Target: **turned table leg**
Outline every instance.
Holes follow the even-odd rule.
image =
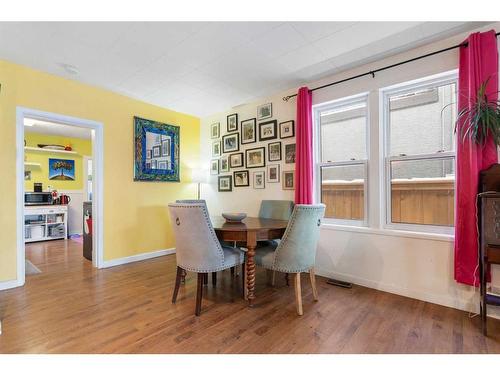
[[[256,232],[248,231],[247,234],[247,249],[246,257],[247,255],[246,264],[246,270],[247,292],[247,297],[249,306],[253,306],[253,302],[255,298],[255,275],[256,271],[255,260],[255,250],[257,242],[256,239]]]

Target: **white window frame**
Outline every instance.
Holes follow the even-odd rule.
[[[346,219],[324,218],[324,223],[346,226],[361,227],[368,227],[369,223],[368,218],[368,163],[370,139],[370,127],[369,92],[363,93],[319,104],[313,106],[314,140],[314,164],[315,202],[321,203],[321,173],[322,167],[350,166],[359,165],[364,165],[364,216],[363,220],[352,220]],[[326,162],[322,162],[321,123],[321,112],[359,103],[366,103],[366,121],[365,125],[366,133],[365,144],[366,148],[365,155],[365,159],[355,160],[343,160]]]
[[[385,229],[416,232],[436,234],[454,235],[455,229],[453,225],[452,227],[426,224],[392,223],[392,203],[391,180],[391,162],[397,161],[430,160],[443,160],[453,158],[453,162],[456,170],[456,151],[437,152],[430,154],[420,154],[400,156],[390,156],[390,112],[389,97],[395,95],[400,95],[414,91],[433,88],[449,84],[455,83],[458,90],[458,70],[451,71],[403,83],[380,89],[380,124],[382,131],[380,131],[380,146],[382,151],[380,159],[380,169],[383,175],[381,179],[381,208],[380,212],[381,216],[380,221],[383,225]],[[456,194],[456,182],[454,188]]]

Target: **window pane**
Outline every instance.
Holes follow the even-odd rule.
[[[364,205],[365,177],[366,173],[364,164],[359,165],[335,166],[321,167],[321,200],[326,206],[325,217],[330,218],[349,220],[364,220]]]
[[[454,157],[442,159],[430,159],[406,161],[391,161],[391,215],[393,223],[424,224],[448,226],[454,226],[454,190],[455,176]]]
[[[366,138],[367,108],[366,101],[356,103],[321,111],[320,116],[321,140],[321,156],[322,162],[332,162],[352,160],[362,160],[366,159]]]
[[[454,124],[456,116],[456,83],[429,89],[419,89],[406,94],[389,96],[390,112],[390,156],[403,154],[410,155],[432,153],[442,150],[447,151],[454,151]]]

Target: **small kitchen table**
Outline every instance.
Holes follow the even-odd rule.
[[[234,223],[227,223],[223,217],[211,217],[212,223],[219,240],[230,242],[245,242],[248,250],[246,254],[246,269],[247,297],[249,305],[252,306],[255,298],[255,249],[257,245],[257,241],[280,239],[283,235],[289,222],[285,220],[280,220],[249,217],[245,218],[242,222]]]

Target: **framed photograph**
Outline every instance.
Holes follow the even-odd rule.
[[[265,167],[265,147],[261,147],[257,148],[249,149],[245,150],[246,168],[252,168]]]
[[[295,171],[283,171],[283,187],[281,187],[285,190],[294,190],[295,188],[295,180],[294,175],[295,177]]]
[[[229,167],[232,168],[244,167],[243,153],[237,153],[229,155]]]
[[[220,159],[220,173],[230,172],[229,171],[229,163],[228,156],[222,156]]]
[[[253,188],[256,189],[264,189],[265,187],[265,172],[263,171],[258,171],[253,173]]]
[[[281,142],[274,142],[268,144],[268,159],[270,162],[273,161],[279,161],[282,159],[281,150],[282,150],[281,146]]]
[[[249,186],[249,171],[247,170],[243,170],[241,171],[235,171],[234,174],[234,186],[236,187],[240,187]]]
[[[161,141],[161,153],[162,157],[166,157],[170,156],[170,139],[164,139],[162,140]]]
[[[216,160],[211,160],[210,167],[210,173],[211,175],[215,175],[219,174],[219,160],[215,159]]]
[[[212,157],[220,157],[221,155],[221,142],[219,139],[218,141],[214,141],[212,145]]]
[[[280,132],[280,138],[283,139],[293,137],[295,136],[294,127],[294,120],[289,120],[291,121],[282,122],[279,124]]]
[[[218,191],[221,192],[231,192],[232,190],[232,176],[230,175],[226,175],[228,176],[219,176],[218,179]]]
[[[277,120],[270,120],[272,121],[262,122],[264,123],[259,123],[259,141],[264,141],[273,139],[277,138]]]
[[[151,181],[180,182],[180,127],[138,117],[134,117],[134,142],[135,146],[134,165],[134,181]]]
[[[266,103],[268,104],[264,104],[257,107],[257,119],[260,120],[261,120],[273,117],[272,116],[272,103]]]
[[[268,165],[267,170],[267,182],[270,183],[279,183],[280,181],[280,164],[271,164],[273,165]]]
[[[49,180],[71,181],[75,181],[75,160],[61,159],[57,159],[49,158],[48,167],[49,165],[49,171],[48,176]]]
[[[285,163],[290,164],[291,164],[295,163],[296,145],[297,144],[286,144],[285,147]]]
[[[227,153],[237,151],[239,151],[239,133],[233,133],[231,134],[227,134],[222,137],[222,151],[223,153]]]
[[[231,132],[239,130],[238,129],[238,115],[239,114],[235,113],[227,116],[227,132]]]
[[[246,144],[253,143],[257,141],[256,130],[256,120],[257,119],[253,118],[252,119],[248,119],[241,122],[241,144]]]
[[[219,138],[220,136],[220,123],[218,122],[216,123],[211,124],[211,138],[214,139]]]

